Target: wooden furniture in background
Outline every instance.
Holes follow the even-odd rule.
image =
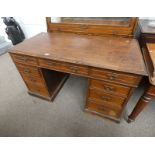
[[[88,90],[85,108],[85,111],[101,116],[106,117],[119,122],[124,108],[133,92],[134,88],[138,86],[143,76],[147,75],[142,56],[137,40],[128,37],[124,38],[120,36],[116,36],[108,35],[110,36],[83,35],[84,30],[82,28],[82,34],[74,34],[78,32],[80,24],[76,25],[78,30],[74,33],[60,32],[59,27],[63,27],[60,23],[57,27],[57,31],[53,31],[53,24],[49,23],[49,18],[47,18],[48,33],[41,33],[34,37],[24,41],[24,42],[10,49],[10,54],[28,88],[30,93],[49,99],[53,99],[56,95],[69,75],[70,74],[86,77],[88,80]],[[91,30],[91,33],[99,32],[97,27],[96,31]],[[130,36],[134,32],[130,31]],[[105,31],[100,34],[103,35]]]
[[[68,32],[81,34],[94,35],[112,35],[128,37],[133,37],[137,23],[137,18],[131,17],[126,17],[128,18],[123,17],[117,18],[112,18],[100,17],[99,19],[97,18],[89,17],[85,18],[79,17],[70,17],[62,18],[62,20],[61,21],[57,23],[51,22],[51,18],[49,17],[46,18],[47,24],[47,28],[48,32]]]
[[[149,26],[149,23],[153,21],[147,20],[140,20],[139,23],[140,30],[141,32],[140,39],[140,43],[144,59],[148,74],[148,78],[149,80],[148,85],[144,93],[141,97],[130,115],[129,114],[128,121],[129,123],[135,120],[136,118],[143,110],[149,103],[155,95],[155,27],[153,27]]]

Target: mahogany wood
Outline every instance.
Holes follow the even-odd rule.
[[[126,86],[115,84],[99,80],[93,80],[93,78],[90,82],[90,88],[92,88],[102,91],[109,93],[112,93],[119,96],[126,97],[127,97],[131,88]]]
[[[41,33],[21,43],[10,49],[10,53],[31,94],[33,94],[50,99],[54,99],[54,98],[64,83],[69,74],[73,74],[89,78],[87,98],[85,109],[86,111],[118,121],[120,121],[122,113],[135,87],[137,87],[142,77],[143,76],[147,75],[144,64],[143,59],[137,40],[130,38],[125,38],[118,36],[94,36],[74,34],[78,32],[86,34],[92,33],[95,34],[115,34],[128,36],[133,34],[136,22],[136,18],[132,18],[131,24],[127,27],[122,27],[122,29],[118,26],[113,29],[113,27],[93,25],[78,25],[73,24],[67,25],[59,25],[55,24],[51,26],[49,22],[49,18],[47,18],[47,24],[48,30],[53,33]],[[75,32],[73,33],[52,32],[55,31],[60,31]],[[104,88],[104,91],[100,90]]]
[[[54,61],[57,61],[82,65],[104,69],[113,70],[122,72],[127,73],[132,73],[136,75],[147,75],[143,59],[139,45],[136,39],[117,37],[111,36],[107,37],[99,36],[93,36],[81,35],[69,33],[41,33],[17,45],[10,50],[12,53],[25,55],[47,59]]]
[[[112,95],[114,94],[110,94],[94,89],[90,89],[89,92],[89,98],[95,100],[97,100],[95,101],[101,104],[103,103],[104,105],[104,103],[109,104],[107,103],[121,105],[124,103],[125,98],[120,97],[116,96]]]

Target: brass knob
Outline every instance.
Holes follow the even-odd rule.
[[[28,59],[27,57],[23,57],[20,59],[26,62]]]
[[[78,67],[72,66],[70,68],[72,72],[77,72],[78,71]]]
[[[110,73],[110,75],[109,73],[107,77],[109,78],[107,79],[114,80],[117,78],[118,74],[114,73]]]
[[[29,68],[25,68],[24,71],[25,74],[29,74],[30,72]]]
[[[111,97],[103,96],[102,95],[102,100],[106,101],[110,101],[111,99]]]
[[[114,91],[114,88],[109,86],[104,86],[104,89],[107,91]]]

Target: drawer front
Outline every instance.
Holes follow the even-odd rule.
[[[64,71],[70,73],[77,74],[88,75],[88,68],[86,67],[75,65],[71,65],[73,64],[59,62],[50,60],[39,59],[39,64],[41,67],[45,67],[50,69],[54,69],[60,71]]]
[[[117,94],[121,96],[127,97],[129,93],[131,88],[129,87],[124,86],[120,85],[107,82],[98,80],[95,80],[91,79],[90,82],[90,87],[93,88],[98,89],[105,92],[110,93]]]
[[[113,117],[118,118],[121,116],[121,111],[111,109],[104,107],[106,106],[95,104],[94,102],[88,101],[87,105],[86,106],[87,109],[93,112],[97,112],[97,113],[102,115],[103,114],[104,115]]]
[[[30,75],[26,75],[21,72],[21,74],[25,82],[26,81],[32,83],[44,84],[44,82],[42,78],[35,76]]]
[[[15,62],[17,62],[25,64],[33,65],[37,65],[37,59],[36,58],[24,55],[12,54],[11,55],[12,57]]]
[[[92,103],[96,104],[100,106],[104,106],[105,108],[113,110],[120,111],[123,109],[123,106],[121,105],[111,103],[107,103],[100,101],[88,98],[88,102],[91,103]]]
[[[97,100],[95,101],[101,104],[106,104],[104,103],[109,104],[107,103],[112,104],[123,105],[123,104],[125,100],[125,98],[120,97],[105,93],[94,89],[90,89],[89,92],[89,97],[88,95],[89,99]]]
[[[20,73],[25,76],[31,76],[29,75],[34,76],[42,77],[41,76],[41,74],[38,68],[37,67],[27,66],[29,65],[20,64],[16,63],[16,65]]]
[[[106,70],[102,69],[96,69],[92,68],[90,71],[91,76],[93,76],[93,77],[101,79],[110,81],[115,82],[121,83],[126,85],[137,86],[139,83],[141,79],[139,76],[121,73]]]
[[[47,96],[48,98],[49,94],[48,91],[44,85],[38,84],[34,84],[27,82],[25,83],[27,84],[29,91],[30,89],[30,92],[41,95],[42,96]]]

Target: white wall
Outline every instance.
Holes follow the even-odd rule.
[[[29,38],[41,32],[47,32],[46,21],[45,17],[14,17],[16,20],[20,25],[22,29],[23,30],[26,37],[27,38]]]

